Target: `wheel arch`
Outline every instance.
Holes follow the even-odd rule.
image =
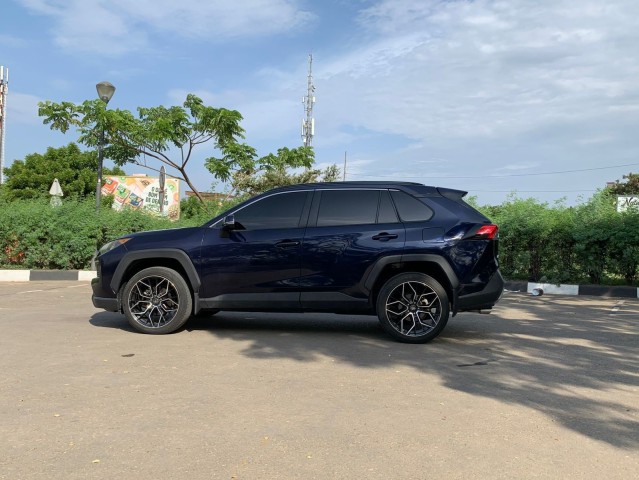
[[[440,283],[449,297],[450,307],[453,317],[457,312],[457,294],[459,282],[449,263],[442,256],[427,254],[410,254],[408,255],[397,255],[381,258],[375,265],[366,279],[365,286],[370,292],[371,304],[372,308],[376,310],[377,298],[382,287],[389,279],[399,274],[411,272],[423,273],[432,277]]]
[[[177,249],[152,249],[147,250],[128,252],[119,263],[111,280],[110,287],[115,292],[119,292],[120,288],[134,275],[138,272],[146,268],[157,266],[171,268],[183,276],[194,295],[199,291],[200,283],[200,278],[190,258],[184,251]]]

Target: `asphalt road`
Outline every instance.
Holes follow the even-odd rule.
[[[441,337],[428,345],[403,345],[384,335],[375,318],[306,314],[219,314],[209,319],[192,320],[182,332],[162,337],[133,333],[122,316],[92,308],[89,284],[77,282],[0,283],[0,479],[9,479],[453,479],[524,479],[529,478],[630,479],[639,473],[639,301],[588,297],[530,296],[508,292],[491,316],[464,314],[452,319]]]

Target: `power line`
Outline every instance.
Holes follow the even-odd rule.
[[[596,189],[572,190],[522,190],[518,189],[504,190],[483,190],[467,189],[471,192],[492,193],[573,193],[592,192],[596,192]]]
[[[604,167],[597,167],[582,169],[569,170],[546,172],[539,172],[512,174],[488,175],[446,176],[428,176],[429,179],[447,178],[458,179],[465,179],[470,178],[474,179],[479,178],[496,178],[519,177],[533,176],[550,175],[594,171],[618,168],[639,165],[639,163],[629,163],[627,164],[622,164]],[[348,175],[357,177],[378,178],[383,175],[370,175],[349,173],[351,174]],[[403,177],[411,180],[416,177]],[[402,179],[402,177],[393,177],[398,179]]]

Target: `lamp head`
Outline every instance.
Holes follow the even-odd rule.
[[[114,93],[116,88],[110,82],[104,81],[97,84],[96,88],[99,98],[107,105]]]

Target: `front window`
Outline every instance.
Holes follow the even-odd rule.
[[[296,228],[299,226],[301,216],[307,195],[306,191],[299,192],[289,192],[272,195],[257,201],[239,210],[234,213],[235,222],[240,229],[252,230],[271,229]]]

